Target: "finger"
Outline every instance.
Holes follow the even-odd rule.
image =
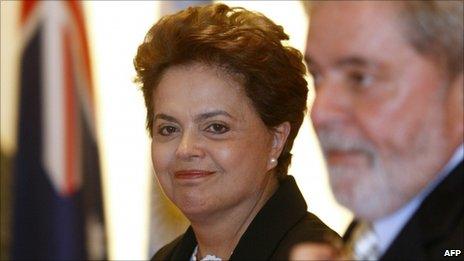
[[[332,246],[328,244],[316,243],[304,243],[298,245],[294,247],[290,254],[290,260],[333,260],[337,258],[337,250]]]

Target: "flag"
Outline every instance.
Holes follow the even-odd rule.
[[[11,231],[11,193],[11,181],[12,177],[11,168],[11,159],[10,155],[6,153],[2,150],[0,150],[0,212],[0,260],[6,260],[10,259]]]
[[[12,259],[67,260],[106,259],[106,249],[98,148],[96,142],[95,113],[90,62],[83,14],[79,1],[22,1],[21,6],[20,25],[22,37],[21,46],[18,145],[14,166],[14,205]]]

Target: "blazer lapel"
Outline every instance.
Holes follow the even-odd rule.
[[[190,226],[184,234],[181,240],[174,250],[172,255],[171,260],[190,260],[192,254],[194,249],[197,244],[196,239],[191,226]]]
[[[305,216],[307,206],[299,190],[293,177],[289,176],[281,183],[279,188],[260,211],[250,225],[240,240],[231,257],[231,260],[269,260],[271,258],[282,239],[291,227],[295,225],[301,218]]]

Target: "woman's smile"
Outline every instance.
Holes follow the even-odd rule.
[[[192,170],[183,170],[175,171],[174,174],[175,179],[180,180],[191,180],[204,178],[212,175],[216,173],[216,171],[199,170],[195,169],[190,169]]]

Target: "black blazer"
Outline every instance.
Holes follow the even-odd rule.
[[[381,258],[379,260],[425,260],[450,259],[450,256],[444,256],[446,250],[461,250],[460,259],[464,259],[464,245],[463,241],[464,233],[464,171],[462,160],[457,167],[426,197],[418,209],[397,236]],[[350,225],[346,233],[349,234],[353,225]],[[344,239],[349,237],[345,234]]]
[[[287,176],[280,184],[279,188],[258,213],[245,232],[239,241],[230,259],[231,260],[288,260],[288,256],[293,246],[301,242],[307,241],[320,242],[326,242],[339,239],[339,236],[314,215],[306,211],[307,207],[304,199],[299,190],[293,177]],[[161,249],[153,256],[152,260],[189,260],[197,243],[192,229],[190,226],[185,233]]]

